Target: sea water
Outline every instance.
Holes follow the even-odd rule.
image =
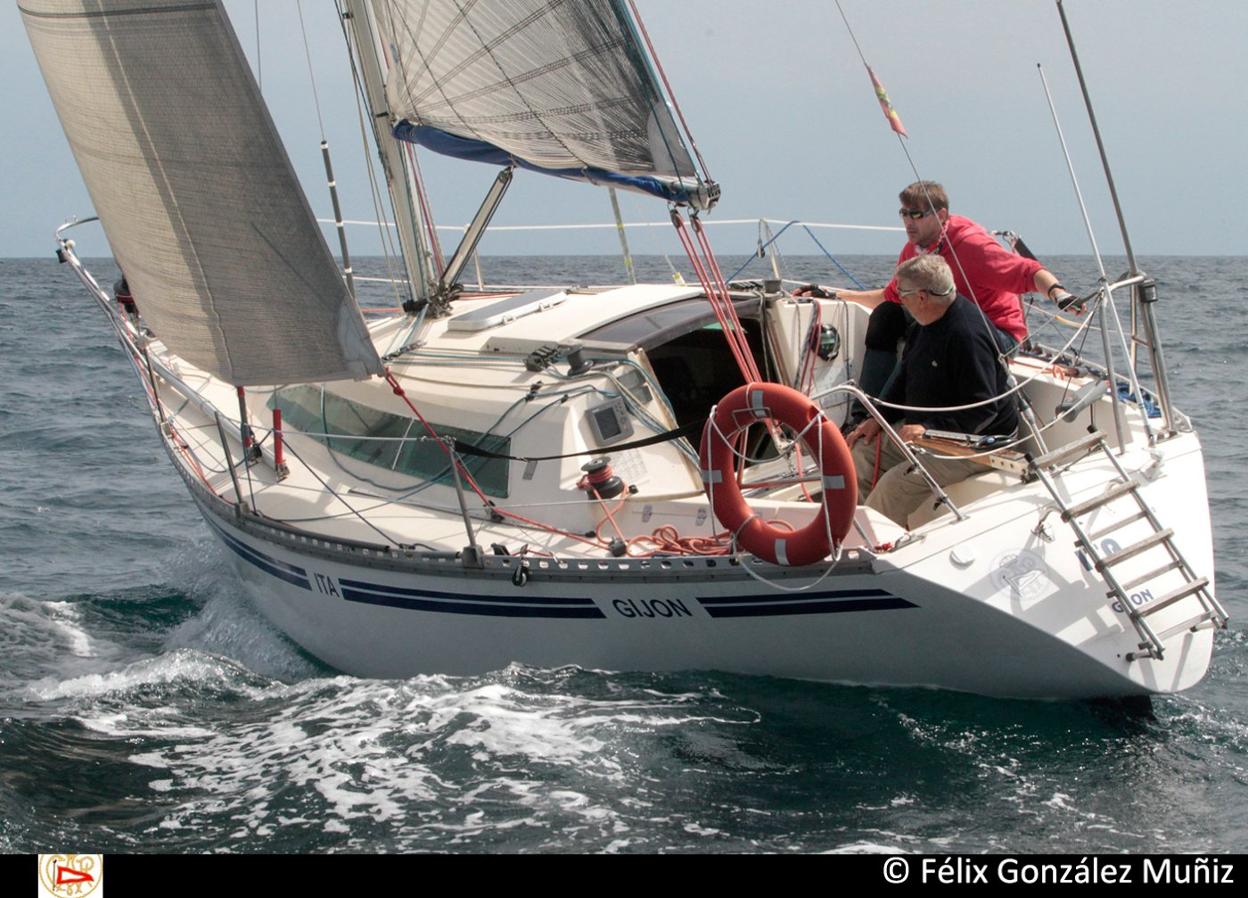
[[[477,852],[1220,852],[1248,850],[1248,601],[1248,484],[1241,441],[1248,400],[1243,354],[1248,318],[1239,290],[1248,278],[1248,259],[1158,257],[1141,260],[1161,285],[1159,312],[1177,405],[1193,417],[1205,447],[1220,597],[1233,616],[1229,631],[1218,633],[1209,676],[1189,693],[1153,699],[1151,714],[1109,703],[1006,701],[932,690],[860,688],[700,671],[662,674],[512,666],[479,676],[367,680],[342,675],[310,657],[262,620],[248,601],[160,448],[140,386],[97,311],[68,269],[49,259],[0,261],[0,851]],[[624,278],[619,260],[593,257],[485,258],[482,271],[489,283],[603,283]],[[787,257],[784,270],[797,278],[847,285],[825,258]],[[1096,283],[1091,259],[1056,259],[1049,264],[1073,291]],[[866,284],[880,284],[893,259],[865,257],[839,260]],[[643,279],[671,280],[662,257],[638,259]],[[116,275],[110,262],[91,264],[103,284]],[[1034,324],[1042,340],[1061,342],[1051,325]],[[756,261],[746,274],[768,276],[769,261]]]

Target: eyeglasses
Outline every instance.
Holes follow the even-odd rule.
[[[941,297],[947,296],[953,293],[953,287],[942,292],[937,292],[922,288],[916,288],[898,289],[899,296],[903,297],[907,297],[922,293],[926,293],[930,296]]]
[[[932,210],[912,209],[900,208],[898,213],[901,218],[909,218],[914,220],[918,220],[932,214]]]

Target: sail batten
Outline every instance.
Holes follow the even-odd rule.
[[[145,321],[170,350],[232,384],[249,385],[366,378],[383,370],[361,316],[326,245],[219,0],[123,0],[106,6],[97,0],[23,0],[19,8],[55,106],[116,259],[125,274]]]
[[[396,136],[451,155],[518,165],[538,171],[653,193],[673,201],[708,206],[715,192],[699,175],[620,0],[492,0],[488,3],[447,0],[372,0],[393,63],[386,94]]]

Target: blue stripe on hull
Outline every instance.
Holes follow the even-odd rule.
[[[489,604],[484,600],[469,600],[449,601],[443,598],[421,598],[422,593],[412,590],[403,590],[404,595],[396,595],[392,589],[382,592],[373,592],[347,587],[343,580],[343,598],[349,601],[405,609],[457,614],[536,618],[558,618],[601,619],[606,616],[592,603],[569,607],[565,606],[502,604]],[[576,600],[542,599],[541,601],[578,601]],[[430,593],[429,596],[442,596],[446,594]]]
[[[714,597],[699,597],[698,600],[713,618],[823,614],[902,609],[919,607],[882,589],[862,588],[863,589],[829,590],[807,593],[777,593]]]
[[[839,613],[902,609],[919,607],[898,597],[874,599],[845,599],[833,601],[791,602],[786,603],[774,602],[761,605],[741,605],[711,606],[706,609],[712,618],[721,618]]]
[[[574,606],[594,608],[594,602],[588,598],[538,597],[529,598],[522,595],[517,599],[489,596],[467,596],[457,593],[442,592],[425,589],[417,589],[378,584],[352,580],[340,579],[339,583],[345,589],[352,589],[403,597],[412,597],[422,599],[442,599],[457,602],[481,602],[508,605]]]
[[[301,588],[311,591],[311,586],[305,570],[258,552],[235,538],[210,519],[206,518],[209,524],[218,534],[228,548],[253,565],[271,575]]]
[[[760,594],[725,596],[699,597],[698,601],[704,605],[737,604],[754,604],[765,605],[818,600],[830,600],[856,598],[897,598],[885,590],[873,588],[860,589],[830,590],[811,592],[776,592]]]

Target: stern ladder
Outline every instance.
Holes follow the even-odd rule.
[[[1173,541],[1174,530],[1162,527],[1155,514],[1138,491],[1141,484],[1129,475],[1107,444],[1105,433],[1095,429],[1087,436],[1042,455],[1028,458],[1030,471],[1048,489],[1063,522],[1069,525],[1077,538],[1076,544],[1108,587],[1106,596],[1129,617],[1139,636],[1138,650],[1127,654],[1128,661],[1150,658],[1163,659],[1166,641],[1179,633],[1212,627],[1225,628],[1229,616],[1210,590],[1208,577],[1198,577]],[[1116,475],[1104,492],[1094,498],[1073,504],[1066,501],[1058,490],[1059,466],[1073,463],[1098,450],[1112,463]],[[1146,521],[1152,532],[1130,546],[1103,551],[1098,542],[1138,521]],[[1132,503],[1135,509],[1106,526],[1091,531],[1080,519],[1099,509],[1118,503]],[[1114,569],[1117,565],[1151,552],[1162,562],[1130,580],[1120,580]],[[1180,621],[1156,633],[1148,620],[1153,614],[1183,602],[1195,606]],[[1181,585],[1156,598],[1147,587],[1176,570],[1181,575]],[[1148,598],[1138,606],[1131,601],[1131,590],[1141,590]]]

